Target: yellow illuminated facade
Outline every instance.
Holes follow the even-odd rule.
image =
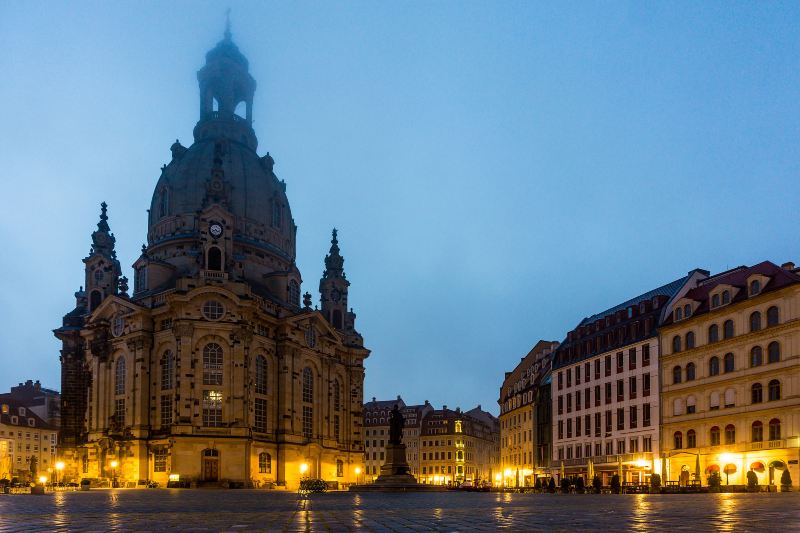
[[[676,302],[671,315],[665,319],[660,331],[663,421],[662,438],[663,461],[661,467],[667,480],[682,483],[706,483],[711,472],[719,472],[722,484],[745,485],[747,471],[755,471],[760,485],[780,485],[783,472],[788,469],[794,486],[798,486],[800,451],[800,277],[793,264],[777,265],[766,262],[750,267],[740,267],[709,278]]]
[[[550,411],[549,396],[542,402],[542,386],[549,377],[553,351],[558,347],[558,342],[540,340],[511,372],[507,372],[500,390],[500,472],[495,474],[494,484],[498,486],[518,487],[533,486],[536,477],[545,477],[549,476],[551,431],[549,418],[543,419]]]

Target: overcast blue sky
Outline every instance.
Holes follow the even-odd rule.
[[[332,227],[337,225],[359,329],[372,353],[366,364],[365,395],[468,408],[480,403],[494,413],[501,379],[540,338],[559,340],[583,318],[701,267],[714,271],[765,260],[800,260],[798,130],[800,126],[800,4],[772,2],[281,2],[4,2],[0,3],[0,155],[3,198],[0,294],[0,391],[29,377],[60,388],[59,345],[51,332],[72,307],[102,200],[107,201],[119,257],[127,276],[146,236],[146,213],[154,186],[175,138],[189,145],[199,106],[195,73],[223,32],[225,8],[232,6],[233,33],[258,83],[253,112],[260,153],[272,152],[298,227],[298,263],[306,289],[315,294]]]

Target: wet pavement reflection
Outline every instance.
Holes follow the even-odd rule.
[[[313,495],[307,499],[299,499],[294,493],[240,490],[102,490],[34,496],[28,495],[0,495],[0,531],[333,531],[607,531],[611,530],[652,531],[800,531],[800,493],[655,495],[569,495],[551,494],[445,493],[365,494],[337,493]]]

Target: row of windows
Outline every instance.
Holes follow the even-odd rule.
[[[590,382],[592,377],[592,362],[584,362],[582,375],[580,364],[572,368],[568,368],[557,373],[557,384],[558,390],[562,390],[566,377],[566,387],[571,387],[573,375],[575,379],[575,385],[580,385],[582,377],[586,383]],[[628,350],[628,370],[633,370],[637,368],[638,361],[636,348],[632,348]],[[641,347],[641,366],[646,367],[650,365],[650,345],[646,344]],[[625,369],[625,353],[622,351],[616,353],[615,361],[616,363],[616,373],[622,373]],[[603,362],[603,373],[606,378],[612,375],[612,355],[606,355]],[[594,380],[601,379],[601,358],[593,360]]]
[[[768,441],[781,440],[781,423],[779,419],[771,419],[768,425]],[[751,433],[750,438],[751,442],[764,442],[763,423],[760,421],[754,421],[751,425]],[[732,445],[736,443],[736,427],[732,424],[727,424],[724,429],[724,445]],[[722,433],[719,426],[713,426],[709,432],[709,446],[718,446],[722,444],[721,439]],[[695,448],[698,446],[697,441],[697,434],[695,430],[691,429],[686,432],[686,448]],[[673,445],[674,449],[682,449],[684,446],[684,434],[680,431],[676,431],[673,435]]]
[[[640,379],[636,376],[630,376],[627,381],[627,398],[625,384],[626,380],[620,378],[616,382],[616,396],[612,395],[614,385],[610,382],[605,383],[602,390],[600,385],[594,386],[594,406],[600,406],[601,403],[610,404],[615,400],[619,402],[627,400],[637,399],[639,389],[638,384]],[[587,387],[582,391],[578,390],[574,392],[574,396],[575,402],[574,406],[576,411],[580,411],[582,407],[589,410],[592,404],[591,395],[591,388]],[[566,402],[566,412],[569,413],[573,411],[573,393],[557,396],[557,410],[558,414],[563,414]],[[651,389],[651,374],[645,374],[641,376],[641,391],[643,397],[650,397]],[[601,389],[604,393],[601,399]]]
[[[696,379],[697,375],[695,363],[691,362],[685,366],[685,373],[681,366],[674,366],[672,370],[672,384],[680,384],[683,380],[685,374],[685,381],[692,381]],[[773,341],[767,347],[767,363],[778,363],[781,359],[781,348],[779,342]],[[757,345],[751,348],[750,353],[750,367],[757,367],[764,364],[764,359],[763,348]],[[708,366],[708,375],[712,377],[720,374],[720,358],[714,355],[709,361]],[[728,353],[723,356],[723,368],[725,373],[731,372],[735,370],[735,358],[733,353]]]
[[[780,380],[774,379],[768,382],[768,401],[777,401],[781,399],[781,385]],[[763,387],[761,383],[754,383],[751,387],[751,403],[755,404],[763,402]],[[725,391],[724,398],[724,407],[729,408],[735,406],[735,391],[732,387]],[[715,391],[709,395],[709,410],[716,410],[720,408],[720,396],[719,392]],[[693,394],[687,397],[685,404],[685,414],[692,414],[696,412],[696,398]],[[681,397],[673,400],[673,416],[684,415],[684,401]]]
[[[682,349],[691,349],[695,347],[696,343],[695,333],[690,331],[685,334],[685,338],[678,335],[673,336],[672,343],[672,351],[676,353],[682,351]],[[756,332],[762,330],[762,317],[761,312],[757,311],[750,314],[749,320],[750,328],[750,332]],[[771,327],[779,325],[780,320],[778,307],[772,306],[767,311],[767,327]],[[723,335],[723,339],[729,339],[735,336],[734,320],[729,319],[724,321],[722,329]],[[713,323],[708,329],[707,340],[708,344],[714,343],[719,341],[719,326]]]
[[[646,436],[641,438],[641,447],[639,437],[634,437],[627,439],[608,440],[604,442],[600,442],[580,444],[574,446],[559,447],[556,451],[556,456],[558,460],[577,458],[579,459],[584,457],[588,458],[597,456],[632,453],[647,453],[652,452],[652,437]]]
[[[573,419],[559,420],[557,424],[557,435],[559,440],[573,438],[573,427],[575,437],[592,435],[592,423],[594,419],[594,437],[600,437],[605,432],[606,436],[614,430],[614,421],[612,417],[613,410],[606,410],[604,414],[599,412],[590,415],[578,416]],[[627,428],[626,427],[626,408],[616,408],[616,430],[635,429],[639,427],[639,406],[629,406]],[[651,406],[648,402],[642,406],[642,427],[651,427]]]

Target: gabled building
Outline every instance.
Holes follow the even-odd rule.
[[[4,402],[10,402],[25,406],[52,427],[60,427],[60,416],[61,396],[59,392],[48,388],[42,387],[39,381],[28,380],[24,383],[20,383],[16,386],[11,387],[9,393],[4,393],[0,394],[0,403]]]
[[[22,404],[12,400],[0,400],[0,479],[8,479],[19,478],[20,480],[39,481],[32,476],[32,464],[37,473],[37,477],[44,476],[53,481],[56,474],[56,452],[58,428],[49,424],[34,411]]]
[[[680,278],[582,320],[555,352],[552,374],[553,445],[552,472],[569,476],[579,475],[587,477],[591,467],[607,486],[613,473],[622,472],[623,481],[646,482],[658,463],[660,438],[659,363],[660,348],[657,327],[661,320],[672,312],[673,302],[683,296],[708,276],[708,272],[697,269]]]
[[[520,487],[533,486],[537,477],[547,477],[550,472],[552,434],[551,425],[551,402],[549,392],[549,381],[553,355],[559,343],[555,341],[540,340],[511,372],[506,372],[504,381],[501,387],[498,403],[500,407],[500,470],[495,475],[494,483],[506,486]]]
[[[256,83],[249,72],[249,63],[227,33],[209,53],[198,74],[200,115],[194,130],[194,142],[187,148],[176,141],[155,185],[148,214],[147,242],[133,266],[135,274],[132,291],[121,272],[104,202],[85,267],[85,284],[76,294],[76,304],[54,334],[61,340],[63,453],[67,477],[109,479],[113,472],[120,483],[187,481],[195,484],[297,487],[304,476],[341,484],[353,483],[363,459],[362,409],[365,349],[348,297],[349,286],[335,228],[320,285],[320,309],[313,308],[310,292],[301,297],[301,275],[295,261],[297,231],[283,181],[274,172],[275,161],[269,153],[259,155],[252,117]]]
[[[719,472],[723,484],[745,485],[747,472],[754,471],[761,485],[779,485],[787,468],[796,487],[800,478],[798,463],[800,459],[800,271],[791,262],[781,266],[765,261],[752,266],[741,266],[702,280],[697,286],[675,300],[674,309],[663,318],[660,333],[662,349],[661,365],[662,383],[662,469],[666,478],[683,484],[694,483],[706,484],[708,475]]]

